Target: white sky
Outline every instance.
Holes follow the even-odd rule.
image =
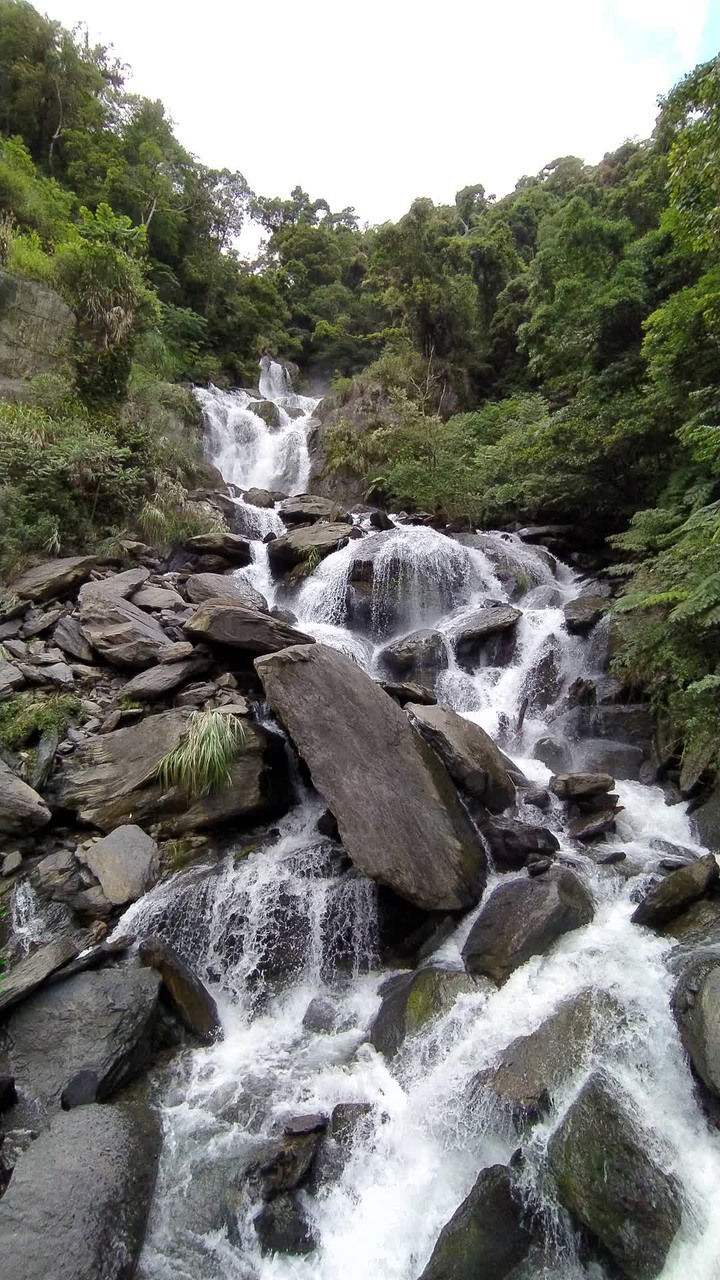
[[[505,194],[523,173],[534,173],[558,155],[574,153],[593,163],[628,137],[649,135],[656,115],[656,97],[701,59],[703,30],[708,30],[719,0],[446,0],[432,4],[422,0],[232,0],[35,0],[37,6],[65,23],[87,22],[91,37],[110,44],[133,71],[132,89],[165,102],[182,143],[208,165],[241,169],[253,190],[266,195],[286,195],[298,182],[315,198],[323,196],[335,210],[353,204],[362,220],[397,219],[419,194],[447,203],[460,187],[482,181],[488,193]]]

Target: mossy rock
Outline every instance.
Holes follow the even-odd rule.
[[[482,979],[476,979],[461,970],[446,970],[428,967],[411,974],[403,974],[391,979],[384,989],[384,999],[371,1031],[371,1040],[374,1046],[387,1057],[392,1057],[399,1049],[405,1038],[416,1034],[435,1019],[449,1012],[458,996],[487,988],[494,989],[491,984]]]

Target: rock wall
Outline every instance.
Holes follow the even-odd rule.
[[[75,317],[70,309],[57,293],[39,284],[0,270],[0,394],[9,397],[22,392],[24,382],[39,374],[60,371],[65,363],[70,361],[75,327]]]

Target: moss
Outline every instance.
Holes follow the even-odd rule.
[[[410,1034],[418,1030],[438,1014],[442,1003],[438,989],[436,976],[430,971],[419,973],[413,983],[406,1003],[406,1030]]]
[[[124,696],[120,699],[119,708],[124,711],[139,709],[142,709],[143,704],[140,701],[129,696]]]
[[[0,707],[0,743],[11,749],[16,749],[24,746],[53,728],[62,737],[71,721],[78,717],[81,711],[81,700],[73,695],[51,695],[41,699],[36,693],[18,695]]]

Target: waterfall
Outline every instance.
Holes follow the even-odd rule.
[[[226,1033],[219,1044],[181,1054],[158,1078],[166,1134],[158,1187],[139,1275],[151,1280],[418,1280],[442,1228],[486,1165],[508,1161],[522,1140],[506,1116],[481,1099],[468,1104],[470,1082],[516,1037],[534,1031],[569,997],[588,989],[612,999],[621,1010],[620,1031],[593,1041],[591,1064],[605,1068],[629,1096],[637,1123],[649,1132],[658,1157],[682,1185],[684,1220],[662,1271],[662,1280],[712,1280],[720,1274],[720,1220],[714,1206],[720,1179],[720,1141],[699,1108],[670,1007],[672,942],[630,923],[637,896],[667,843],[700,853],[684,803],[668,807],[659,787],[645,786],[618,762],[618,829],[599,847],[625,851],[628,874],[616,874],[568,838],[562,806],[554,799],[540,820],[557,834],[563,859],[581,875],[595,902],[594,920],[516,970],[502,988],[461,994],[451,1009],[406,1039],[390,1063],[365,1040],[389,973],[379,966],[377,901],[374,887],[348,865],[340,846],[317,830],[324,804],[298,783],[298,801],[279,827],[251,848],[236,840],[222,855],[160,883],[125,914],[117,932],[152,930],[166,936],[196,968],[216,997]],[[545,786],[552,772],[535,753],[547,733],[562,739],[567,692],[575,677],[601,671],[603,624],[590,640],[567,634],[561,607],[582,588],[576,574],[543,551],[502,533],[449,537],[426,528],[401,527],[348,542],[295,587],[273,585],[264,545],[256,542],[250,580],[272,600],[294,610],[303,629],[342,649],[369,672],[379,669],[383,645],[420,627],[440,631],[448,662],[436,680],[437,697],[493,734],[534,784]],[[221,1207],[254,1143],[288,1116],[355,1102],[369,1105],[340,1171],[314,1194],[299,1193],[319,1246],[308,1256],[261,1255],[249,1206],[233,1233]],[[315,402],[293,395],[285,367],[265,358],[258,397],[247,391],[198,391],[205,415],[209,456],[236,486],[303,491],[308,475],[306,427]],[[523,1191],[555,1233],[551,1263],[529,1261],[512,1275],[522,1280],[600,1280],[612,1273],[582,1260],[544,1173],[547,1141],[587,1074],[588,1063],[570,1076],[524,1145]],[[507,644],[471,666],[458,660],[458,638],[475,612],[512,604],[523,612]],[[461,949],[476,913],[470,913],[429,962],[461,968]],[[502,878],[493,871],[484,900]],[[261,400],[279,409],[257,414]]]

